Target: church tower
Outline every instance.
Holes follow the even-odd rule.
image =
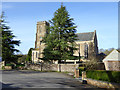
[[[36,36],[35,47],[36,49],[40,48],[41,43],[42,39],[45,35],[47,32],[46,27],[49,26],[49,23],[45,21],[39,21],[41,22],[37,22],[37,27]]]
[[[37,22],[37,27],[35,28],[37,28],[36,32],[36,36],[35,47],[32,51],[32,61],[35,63],[40,62],[42,61],[38,58],[42,58],[43,56],[43,54],[42,53],[45,47],[45,44],[41,42],[44,36],[48,33],[46,28],[47,28],[48,25],[49,27],[49,23],[45,21],[39,21],[41,22]]]

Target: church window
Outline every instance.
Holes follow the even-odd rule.
[[[36,59],[37,57],[37,51],[36,53]]]
[[[85,58],[88,58],[88,46],[85,42],[84,48]]]

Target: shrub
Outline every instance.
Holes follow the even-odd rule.
[[[86,74],[87,78],[92,78],[93,79],[106,81],[111,82],[120,83],[120,71],[112,71],[98,70],[91,71],[93,70],[89,71],[86,71]]]
[[[13,66],[13,64],[6,64],[6,66]]]
[[[26,65],[22,64],[19,64],[15,66],[18,67],[20,66],[23,67]]]
[[[85,67],[80,67],[78,68],[79,70],[79,75],[82,76],[82,71],[85,71]]]
[[[4,66],[11,66],[13,70],[14,67],[14,64],[8,63]]]
[[[5,66],[2,66],[2,70],[6,69],[5,68]]]

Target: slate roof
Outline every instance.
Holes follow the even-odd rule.
[[[115,48],[110,54],[103,59],[103,63],[105,61],[120,61],[120,54]]]
[[[75,41],[88,41],[92,40],[94,36],[94,32],[88,32],[86,33],[77,33],[75,34],[79,37],[76,38],[79,39]]]

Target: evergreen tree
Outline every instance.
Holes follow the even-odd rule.
[[[27,55],[26,61],[32,61],[32,52],[33,48],[30,48]]]
[[[48,33],[44,39],[43,38],[44,43],[45,41],[46,47],[44,50],[44,59],[47,60],[59,60],[59,61],[63,60],[72,59],[76,59],[74,55],[73,57],[73,54],[74,50],[77,50],[75,43],[75,42],[77,35],[75,35],[76,31],[76,26],[74,26],[73,20],[74,19],[69,17],[71,16],[67,13],[69,12],[67,11],[65,6],[61,5],[61,6],[54,14],[54,18],[53,16],[52,20],[49,21],[50,25],[47,29],[48,29],[49,32]]]
[[[14,55],[15,53],[13,52],[19,52],[19,50],[15,49],[15,45],[19,46],[20,42],[21,41],[15,40],[13,40],[15,36],[16,35],[13,35],[12,31],[11,31],[9,26],[7,26],[5,21],[4,18],[4,14],[3,11],[0,17],[0,32],[1,36],[0,39],[2,40],[0,44],[1,45],[2,53],[2,61],[5,61],[6,63],[15,62],[16,56]]]

